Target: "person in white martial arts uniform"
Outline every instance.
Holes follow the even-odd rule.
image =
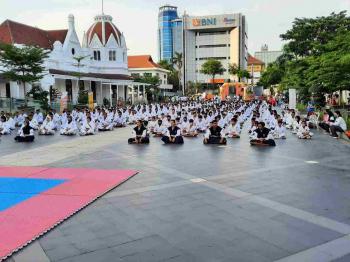
[[[41,113],[39,109],[37,110],[36,111],[34,115],[33,114],[33,119],[35,119],[39,126],[40,125],[43,123],[44,119],[42,112]]]
[[[75,122],[73,121],[72,116],[68,115],[67,118],[67,122],[61,127],[60,134],[63,135],[68,136],[72,136],[76,135],[78,130]]]
[[[98,130],[103,132],[106,131],[112,131],[113,129],[113,124],[109,117],[108,116],[106,112],[105,112],[103,116],[98,125]]]
[[[10,123],[9,123],[4,115],[3,114],[0,118],[0,135],[7,135],[11,134],[11,130]]]
[[[184,137],[197,137],[198,135],[197,126],[195,124],[193,119],[190,119],[188,124],[183,128],[182,132]]]
[[[156,126],[155,127],[153,133],[156,137],[161,137],[166,133],[167,129],[168,128],[164,126],[162,121],[163,120],[159,119]]]
[[[278,123],[277,125],[272,133],[274,138],[277,139],[286,139],[286,129],[283,123],[283,121],[281,118],[279,121],[278,119]]]
[[[199,115],[198,118],[198,120],[196,124],[198,132],[203,133],[205,133],[207,131],[208,127],[207,123],[204,121],[202,115]]]
[[[55,133],[55,125],[51,118],[52,117],[48,115],[41,126],[40,125],[38,134],[41,135],[54,135]]]
[[[123,115],[121,111],[118,111],[113,120],[114,127],[119,128],[125,127],[126,125],[126,120],[123,116]]]
[[[157,121],[156,116],[152,116],[151,121],[148,122],[148,127],[147,127],[149,132],[152,133],[153,133],[155,128],[157,124]]]
[[[240,138],[241,130],[241,126],[238,122],[236,118],[232,118],[231,120],[231,124],[225,129],[225,133],[227,137],[232,138]]]
[[[84,120],[80,128],[79,133],[80,136],[85,136],[94,135],[95,133],[96,127],[95,123],[92,119],[91,116],[87,116],[85,122]]]
[[[307,125],[306,121],[301,121],[301,123],[298,129],[297,133],[297,137],[300,139],[311,139],[313,135],[312,131],[311,133],[309,127]]]

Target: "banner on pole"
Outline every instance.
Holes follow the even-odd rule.
[[[89,92],[88,95],[88,103],[90,111],[94,110],[94,103],[93,92]]]
[[[296,89],[289,89],[289,109],[296,109]]]

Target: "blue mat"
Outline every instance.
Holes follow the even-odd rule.
[[[12,207],[13,206],[31,198],[39,194],[57,186],[65,182],[67,180],[51,179],[45,179],[23,178],[12,178],[0,177],[0,212]]]

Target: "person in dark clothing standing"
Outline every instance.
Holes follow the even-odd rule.
[[[34,129],[30,126],[30,122],[28,117],[27,119],[26,117],[24,125],[19,131],[19,132],[18,136],[15,137],[15,141],[20,142],[33,142],[35,138],[34,135]]]
[[[211,126],[206,132],[203,143],[206,144],[219,144],[226,145],[227,143],[227,141],[225,137],[225,132],[218,124],[217,120],[213,120],[211,124]]]
[[[138,120],[136,124],[137,124],[133,131],[132,130],[133,137],[128,139],[128,143],[131,144],[149,144],[149,138],[147,134],[147,128],[146,128],[141,120]]]
[[[162,141],[166,144],[183,144],[184,142],[183,138],[181,134],[181,129],[176,125],[176,121],[175,120],[171,120],[171,125],[167,130],[166,134],[162,137]]]
[[[268,128],[265,127],[265,123],[264,122],[260,122],[258,125],[258,127],[254,132],[252,136],[252,140],[250,142],[251,145],[264,146],[276,146],[273,136]]]

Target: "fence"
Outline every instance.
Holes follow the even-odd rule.
[[[13,113],[17,111],[19,111],[23,109],[27,111],[33,111],[41,108],[40,103],[41,102],[31,99],[23,100],[25,99],[6,98],[0,97],[0,110],[3,111]]]

